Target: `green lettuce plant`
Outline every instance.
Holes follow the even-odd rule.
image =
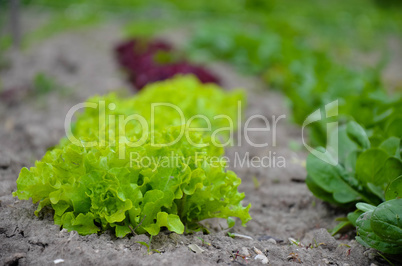
[[[346,208],[353,208],[357,202],[355,211],[349,213],[345,219],[341,219],[337,227],[333,231],[333,235],[343,228],[350,225],[357,227],[357,241],[366,246],[375,248],[385,253],[397,254],[402,251],[401,241],[392,241],[395,236],[400,236],[402,231],[402,224],[400,220],[400,210],[402,206],[401,198],[402,194],[402,143],[401,139],[402,133],[402,117],[400,113],[401,99],[377,116],[370,130],[366,130],[356,122],[352,121],[340,127],[338,131],[339,141],[339,163],[334,166],[323,161],[310,154],[306,166],[308,174],[306,181],[308,187],[316,197],[333,204]]]
[[[122,237],[133,231],[139,234],[146,233],[157,236],[162,226],[178,234],[200,228],[199,221],[216,217],[220,218],[239,217],[244,226],[251,218],[248,213],[250,206],[243,207],[241,202],[245,196],[237,190],[241,181],[234,172],[225,170],[225,161],[221,160],[224,151],[222,147],[215,145],[224,134],[213,135],[209,132],[196,132],[191,128],[204,126],[205,120],[193,120],[190,126],[184,127],[174,108],[157,110],[153,120],[150,111],[152,103],[163,102],[177,106],[182,112],[183,116],[188,119],[195,115],[204,115],[209,118],[219,115],[225,115],[237,122],[237,104],[244,101],[243,94],[238,91],[227,93],[223,91],[216,85],[202,84],[194,77],[188,76],[156,83],[149,86],[136,96],[131,98],[121,98],[113,94],[90,99],[87,103],[95,108],[88,107],[78,117],[73,127],[71,135],[61,141],[57,147],[50,151],[30,169],[23,168],[17,181],[17,190],[13,195],[25,200],[31,198],[34,203],[39,202],[35,215],[48,205],[54,209],[54,222],[68,230],[75,230],[82,235],[91,234],[111,228],[115,229],[116,236]],[[137,120],[125,122],[131,115],[142,115],[148,126],[141,126]],[[211,119],[211,129],[217,129],[226,124],[219,119]],[[140,143],[145,133],[149,136]],[[173,141],[178,140],[170,145],[163,145]],[[180,137],[183,131],[185,137]]]

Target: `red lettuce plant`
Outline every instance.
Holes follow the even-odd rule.
[[[192,64],[183,59],[178,57],[172,46],[162,41],[157,40],[149,41],[138,39],[132,39],[118,45],[115,50],[119,64],[124,68],[128,75],[131,84],[138,89],[142,89],[146,84],[167,79],[179,74],[194,74],[203,83],[215,83],[219,84],[218,78],[203,67]]]

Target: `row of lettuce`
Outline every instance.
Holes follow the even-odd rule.
[[[318,49],[311,45],[311,40],[302,39],[307,35],[295,27],[291,28],[289,24],[282,29],[267,26],[247,29],[229,24],[223,25],[206,25],[194,35],[188,49],[189,54],[198,61],[202,58],[227,61],[245,72],[259,74],[271,87],[281,89],[289,99],[294,121],[301,125],[310,114],[334,101],[338,101],[338,118],[318,121],[308,126],[311,143],[326,156],[333,156],[322,147],[336,138],[340,141],[338,147],[338,165],[328,164],[336,158],[328,158],[324,161],[311,154],[307,160],[307,185],[314,195],[325,201],[348,209],[353,208],[357,210],[349,213],[333,231],[335,234],[348,225],[357,226],[357,241],[365,246],[374,248],[385,253],[395,254],[402,253],[402,163],[401,159],[402,115],[402,99],[401,94],[387,95],[381,82],[382,61],[376,68],[358,67],[334,56],[329,49]],[[338,122],[340,126],[332,131],[326,133],[328,122]]]

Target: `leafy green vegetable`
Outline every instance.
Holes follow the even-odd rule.
[[[393,124],[398,114],[393,113],[380,123],[373,126],[374,130],[368,131],[353,121],[338,129],[339,141],[339,165],[333,166],[323,161],[310,154],[307,160],[307,168],[308,176],[306,182],[308,187],[315,196],[325,201],[344,207],[351,207],[351,204],[358,202],[356,206],[357,210],[348,214],[346,219],[342,220],[333,230],[334,235],[345,227],[351,225],[357,226],[358,235],[357,240],[363,245],[375,248],[385,253],[397,253],[402,251],[401,243],[392,240],[390,236],[392,230],[396,233],[402,231],[401,223],[399,221],[400,214],[392,211],[402,207],[400,196],[402,195],[402,186],[401,135],[388,130],[389,126],[380,126]]]
[[[155,109],[155,117],[151,116],[151,104],[161,102],[176,105],[186,120],[195,115],[203,115],[211,120],[211,129],[217,129],[228,124],[228,120],[212,119],[217,115],[225,115],[237,122],[237,101],[244,102],[242,92],[225,93],[218,86],[209,84],[204,85],[191,75],[150,85],[134,98],[122,99],[113,94],[90,99],[87,104],[96,104],[97,108],[88,107],[78,117],[70,137],[62,140],[56,148],[46,153],[42,160],[35,163],[35,167],[23,168],[17,181],[17,190],[13,195],[25,200],[31,198],[34,203],[39,202],[36,214],[44,207],[50,205],[54,210],[54,219],[55,223],[69,230],[74,230],[83,235],[90,234],[113,227],[117,236],[122,238],[130,232],[132,226],[138,234],[146,233],[157,235],[163,226],[181,235],[186,230],[197,230],[199,221],[212,217],[227,218],[231,216],[240,218],[244,226],[251,218],[248,212],[251,205],[243,207],[241,202],[245,196],[237,191],[241,181],[234,172],[225,170],[225,163],[208,160],[213,157],[221,158],[224,151],[222,147],[214,145],[223,134],[214,135],[207,131],[202,133],[191,130],[194,126],[205,126],[206,120],[193,120],[189,127],[184,126],[175,108],[159,110]],[[127,122],[132,115],[142,116],[149,126],[141,126],[137,120]],[[173,141],[178,140],[170,145],[163,145]]]
[[[368,210],[359,217],[357,221],[357,235],[356,240],[363,245],[367,247],[371,247],[385,253],[394,254],[402,253],[402,199],[398,198],[383,203],[376,207],[372,210]]]

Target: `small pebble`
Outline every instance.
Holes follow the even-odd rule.
[[[64,259],[56,259],[55,261],[54,259],[54,264],[57,264],[65,262],[64,261]]]
[[[254,252],[259,255],[263,255],[264,254],[260,251],[262,250],[257,249],[259,248],[253,247]]]
[[[262,264],[268,264],[269,262],[268,258],[264,255],[263,254],[259,254],[257,255],[256,255],[254,259],[256,260],[260,260]]]
[[[194,252],[198,254],[202,253],[205,251],[196,244],[191,244],[187,246],[189,247],[188,248]]]
[[[246,239],[253,240],[253,238],[249,236],[236,233],[231,234],[235,237],[240,238]]]
[[[276,245],[277,243],[275,239],[271,238],[266,241],[268,242]]]
[[[363,254],[371,260],[373,260],[375,258],[376,254],[371,252],[372,251],[368,250],[363,253]]]

